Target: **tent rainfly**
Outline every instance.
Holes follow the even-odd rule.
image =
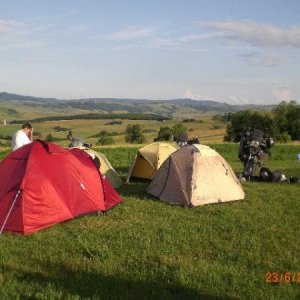
[[[155,174],[160,167],[163,163],[169,156],[171,154],[177,150],[177,148],[167,143],[160,142],[156,142],[145,146],[139,149],[134,161],[129,170],[126,181],[129,182],[130,178],[135,177],[133,178],[146,179],[152,179]]]
[[[202,145],[188,145],[171,154],[161,167],[149,185],[147,192],[161,199],[161,200],[175,204],[180,204],[186,206],[197,206],[212,203],[224,202],[238,200],[243,200],[245,196],[244,192],[240,183],[232,169],[222,156],[208,146]]]
[[[0,163],[0,231],[10,231],[25,234],[29,234],[63,221],[92,212],[105,211],[123,201],[119,195],[103,177],[89,155],[80,149],[73,153],[55,144],[44,142],[38,140],[22,147],[8,155],[5,160]]]

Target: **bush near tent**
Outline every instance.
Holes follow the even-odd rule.
[[[148,187],[147,192],[161,199],[161,200],[175,204],[181,204],[185,206],[196,206],[205,204],[239,200],[244,199],[245,195],[240,183],[232,169],[222,156],[208,146],[202,145],[188,145],[171,154],[158,171]]]
[[[171,154],[177,150],[177,148],[167,143],[160,142],[156,142],[145,146],[139,149],[137,154],[129,170],[127,177],[127,182],[129,182],[130,178],[135,177],[133,178],[146,179],[152,179],[160,167],[163,163],[169,156]]]
[[[118,188],[122,185],[122,181],[120,177],[116,171],[110,163],[104,154],[85,147],[78,147],[78,148],[83,150],[90,155],[93,159],[97,158],[99,161],[99,165],[100,163],[99,169],[104,178],[107,179],[114,188]],[[74,148],[75,149],[77,148],[76,147],[69,150],[72,152]]]
[[[107,180],[103,179],[101,174],[88,154],[81,150],[74,153],[50,142],[35,141],[18,149],[10,154],[6,158],[0,165],[0,232],[5,231],[10,231],[25,234],[29,234],[63,221],[71,219],[78,216],[98,211],[105,211],[121,202],[122,198],[118,194],[111,186]]]

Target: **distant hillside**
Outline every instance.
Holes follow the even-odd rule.
[[[28,120],[21,120],[23,119],[14,120],[10,121],[10,124],[20,124],[24,123],[28,121],[39,123],[40,122],[51,121],[74,120],[90,120],[94,119],[101,120],[122,119],[129,120],[150,120],[163,121],[168,120],[171,118],[160,116],[162,115],[150,114],[134,114],[130,113],[130,114],[126,113],[120,114],[101,114],[89,113],[91,114],[86,114],[63,116],[53,116],[36,118]]]
[[[0,95],[0,101],[5,101],[16,100],[20,101],[37,102],[45,102],[58,101],[58,99],[52,98],[44,98],[38,97],[26,96],[14,94],[3,92],[1,92]]]
[[[0,114],[6,111],[12,113],[12,108],[8,105],[14,103],[15,116],[19,115],[18,109],[23,107],[22,111],[26,111],[26,107],[30,107],[33,112],[35,110],[44,116],[57,115],[57,111],[65,114],[83,114],[92,112],[103,113],[120,113],[143,114],[154,114],[166,117],[190,117],[201,114],[214,113],[221,113],[234,112],[250,108],[262,110],[270,110],[275,106],[271,105],[232,105],[215,101],[209,100],[176,99],[172,100],[158,100],[136,99],[101,98],[73,99],[69,100],[52,98],[45,98],[19,95],[2,92],[0,95],[0,104],[3,108],[7,103],[7,108],[0,110]],[[39,116],[37,112],[35,117]]]

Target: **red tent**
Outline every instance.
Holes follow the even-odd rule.
[[[25,234],[29,234],[57,223],[74,218],[74,217],[92,212],[101,211],[105,211],[122,201],[121,197],[117,193],[102,176],[90,156],[83,151],[79,149],[73,153],[55,144],[39,141],[24,146],[11,153],[0,165],[0,233],[3,231],[11,231]]]

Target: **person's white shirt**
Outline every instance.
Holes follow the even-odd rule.
[[[14,151],[19,148],[27,144],[31,143],[31,141],[24,131],[21,129],[20,129],[13,135],[12,140],[12,145],[13,151]]]

